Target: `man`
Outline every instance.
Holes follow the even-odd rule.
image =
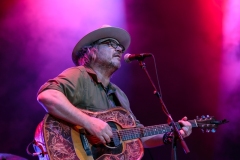
[[[76,125],[81,126],[87,130],[91,135],[95,136],[100,140],[102,144],[110,143],[111,139],[113,136],[112,128],[105,122],[97,118],[92,117],[84,113],[81,109],[88,110],[94,112],[106,110],[119,106],[120,106],[130,112],[134,118],[137,127],[143,127],[132,113],[130,107],[128,99],[121,89],[114,84],[110,82],[110,78],[115,71],[120,68],[122,55],[125,50],[129,47],[130,41],[130,37],[128,32],[122,29],[109,26],[102,26],[104,27],[91,32],[83,37],[76,45],[72,53],[72,59],[76,66],[63,71],[59,76],[46,82],[39,90],[37,99],[47,112],[53,116]],[[163,138],[165,134],[158,134],[158,135],[141,138],[142,143],[144,147],[155,147],[169,142],[169,137]],[[190,136],[192,127],[185,116],[183,119],[179,121],[183,126],[180,132],[184,138],[185,137]]]

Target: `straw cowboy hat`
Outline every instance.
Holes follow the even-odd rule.
[[[102,27],[87,34],[77,43],[73,50],[72,55],[72,59],[75,65],[78,66],[78,59],[77,54],[79,50],[83,47],[91,44],[91,43],[96,41],[100,39],[107,38],[113,38],[117,40],[118,40],[119,43],[124,46],[125,50],[129,47],[131,39],[129,33],[125,30],[120,28],[114,27],[107,25],[103,25]]]

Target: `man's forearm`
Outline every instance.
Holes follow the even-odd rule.
[[[163,140],[163,134],[159,134],[157,135],[146,137],[141,138],[142,143],[145,149],[146,148],[150,148],[160,146],[164,144],[162,138]]]

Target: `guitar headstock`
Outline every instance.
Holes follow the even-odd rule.
[[[197,126],[202,129],[203,132],[207,131],[205,132],[209,133],[210,132],[214,133],[216,132],[216,128],[220,125],[228,122],[230,122],[225,119],[220,121],[216,120],[215,120],[213,116],[206,115],[205,117],[204,115],[200,117],[197,116],[196,119]]]

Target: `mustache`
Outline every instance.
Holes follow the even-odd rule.
[[[122,57],[122,53],[119,53],[117,52],[113,54],[113,57],[120,57],[121,58]]]

